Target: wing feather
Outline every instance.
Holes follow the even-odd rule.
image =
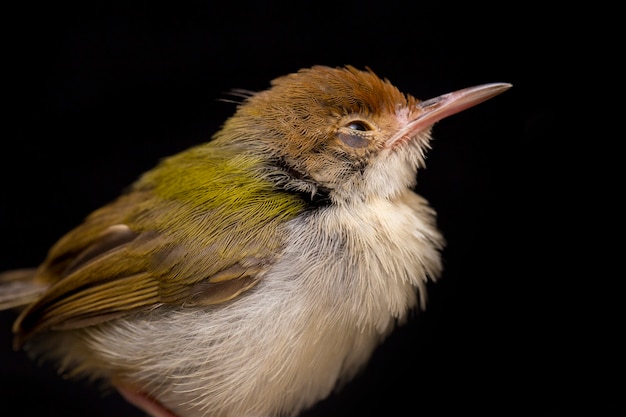
[[[284,243],[283,224],[307,208],[302,197],[292,193],[279,194],[270,183],[256,176],[249,176],[253,168],[214,149],[202,147],[164,161],[159,168],[146,174],[127,192],[111,203],[95,211],[80,225],[61,238],[51,249],[45,261],[36,271],[34,279],[49,286],[46,292],[36,301],[26,307],[15,322],[14,329],[18,346],[34,334],[52,329],[78,328],[125,316],[142,309],[157,308],[166,304],[190,308],[216,304],[231,300],[254,287],[280,255]],[[180,172],[191,173],[195,174],[186,176],[184,183],[179,182]]]

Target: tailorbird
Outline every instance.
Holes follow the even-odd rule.
[[[418,170],[424,166],[434,123],[489,99],[512,87],[507,82],[478,85],[422,101],[402,92],[367,68],[316,66],[274,79],[265,92],[235,91],[238,109],[207,142],[166,158],[140,177],[115,200],[91,213],[82,223],[59,239],[38,267],[8,271],[0,275],[0,308],[21,310],[13,326],[15,347],[55,364],[63,375],[87,377],[116,388],[127,400],[154,417],[291,417],[315,404],[351,378],[365,365],[375,349],[412,310],[426,304],[426,283],[441,276],[444,239],[437,227],[435,210],[415,191]]]

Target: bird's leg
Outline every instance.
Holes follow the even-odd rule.
[[[150,417],[179,417],[157,401],[149,397],[145,394],[125,385],[116,384],[115,386],[118,391],[127,401],[148,414]]]

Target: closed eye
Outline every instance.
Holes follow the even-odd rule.
[[[367,123],[360,121],[356,120],[358,121],[353,121],[349,123],[346,127],[352,130],[361,131],[367,131],[371,130],[371,128]]]

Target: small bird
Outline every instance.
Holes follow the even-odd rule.
[[[493,83],[471,87],[423,101],[403,93],[368,68],[313,66],[275,79],[265,92],[234,90],[238,108],[209,141],[162,160],[112,202],[96,210],[56,242],[38,267],[0,273],[0,309],[19,309],[13,329],[14,347],[54,363],[62,374],[90,379],[116,389],[131,403],[153,417],[291,417],[307,409],[353,378],[393,329],[406,320],[408,311],[426,306],[426,283],[441,276],[444,238],[437,227],[436,214],[427,201],[415,192],[418,169],[424,166],[433,124],[510,89],[511,83]]]

